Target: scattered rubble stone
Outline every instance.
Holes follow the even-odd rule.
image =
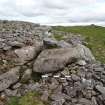
[[[0,26],[1,24],[0,31],[0,105],[4,105],[5,101],[12,96],[21,97],[25,95],[25,93],[32,91],[36,91],[40,93],[40,96],[41,100],[50,102],[49,103],[49,105],[105,105],[105,65],[98,61],[96,61],[93,55],[89,49],[84,44],[83,46],[84,40],[79,36],[75,36],[74,38],[72,33],[68,33],[66,36],[64,32],[63,34],[65,35],[65,40],[58,41],[53,38],[47,38],[52,34],[47,31],[52,28],[48,26],[42,26],[37,24],[33,24],[25,22],[18,22],[0,21]],[[39,75],[40,80],[39,78],[37,82],[35,81]],[[69,34],[71,37],[68,38]],[[60,34],[59,31],[58,34]]]

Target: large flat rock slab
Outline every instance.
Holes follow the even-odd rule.
[[[33,66],[33,71],[35,72],[44,73],[53,72],[61,70],[68,64],[72,62],[73,62],[74,59],[83,59],[87,61],[91,61],[96,59],[94,57],[88,48],[82,45],[79,45],[73,48],[64,48],[54,49],[50,49],[42,51],[42,52],[35,61],[34,65]]]

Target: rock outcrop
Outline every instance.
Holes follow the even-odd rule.
[[[55,72],[61,70],[68,64],[72,62],[73,58],[77,58],[78,55],[76,54],[78,54],[75,49],[70,48],[66,49],[63,48],[59,49],[52,49],[43,51],[38,57],[35,61],[33,68],[34,73],[35,72],[44,73],[51,72]]]
[[[95,61],[95,59],[90,50],[86,47],[83,45],[79,44],[75,47],[69,48],[70,47],[66,48],[62,48],[54,49],[46,50],[42,51],[42,52],[35,61],[33,68],[33,71],[36,72],[42,73],[55,72],[63,69],[66,65],[71,63],[74,62],[74,58],[75,60],[82,59],[86,61]]]
[[[100,62],[95,60],[95,58],[89,48],[88,48],[82,43],[86,43],[80,38],[82,37],[78,36],[73,37],[74,34],[72,34],[72,37],[66,37],[70,35],[69,34],[64,36],[65,38],[64,40],[58,41],[56,39],[52,38],[48,38],[48,34],[47,30],[51,28],[47,26],[41,26],[37,24],[14,22],[3,21],[1,22],[0,23],[0,27],[3,31],[0,31],[0,105],[5,103],[7,101],[13,96],[18,97],[22,97],[27,93],[31,91],[34,92],[38,92],[38,96],[39,95],[36,99],[40,98],[40,101],[43,101],[49,105],[105,105],[105,65]],[[58,34],[60,34],[59,31]],[[42,104],[45,105],[47,104]]]

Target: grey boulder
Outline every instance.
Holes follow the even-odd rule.
[[[48,38],[44,38],[43,41],[45,48],[55,48],[53,47],[58,48],[65,48],[72,47],[72,45],[64,41],[65,40],[58,41],[55,39]]]
[[[45,48],[57,47],[57,42],[58,44],[57,40],[49,38],[44,38],[43,41]]]
[[[90,50],[90,49],[85,46],[81,44],[77,44],[79,45],[76,45],[76,47],[74,47],[77,51],[80,56],[80,58],[81,58],[86,61],[91,61],[89,62],[94,61],[95,61],[95,58]]]
[[[2,91],[6,89],[11,85],[15,83],[19,80],[19,73],[20,67],[16,67],[11,70],[1,75],[0,76],[0,91]]]
[[[77,52],[76,51],[72,49],[67,49],[61,48],[59,49],[52,49],[44,50],[38,57],[35,62],[33,66],[33,71],[36,72],[44,73],[47,72],[52,72],[57,71],[63,69],[66,65],[67,63],[71,62],[71,59],[76,55],[74,54],[78,55],[76,54]]]
[[[27,46],[20,49],[16,49],[15,52],[15,53],[17,56],[17,60],[16,61],[21,65],[22,65],[33,59],[39,54],[42,49],[43,44],[41,43],[37,43],[36,46]]]
[[[51,49],[45,50],[41,52],[41,53],[35,61],[33,66],[33,70],[34,72],[45,73],[57,71],[61,70],[68,64],[69,64],[75,60],[73,59],[82,59],[90,61],[95,60],[95,59],[92,54],[88,48],[82,45],[79,45],[73,48],[67,48]]]

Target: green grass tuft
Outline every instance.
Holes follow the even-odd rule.
[[[11,97],[7,105],[19,105],[19,97]]]
[[[63,39],[63,35],[54,35],[54,38],[59,41]]]
[[[33,92],[28,92],[27,94],[19,98],[19,97],[11,97],[7,105],[47,105],[47,104],[45,104],[45,102],[44,102],[40,99],[40,93],[38,92],[33,91]],[[47,102],[46,103],[47,103]]]
[[[31,92],[29,93],[28,93],[20,99],[19,104],[20,105],[44,105],[42,101],[39,99],[38,94],[34,93],[35,92]]]

